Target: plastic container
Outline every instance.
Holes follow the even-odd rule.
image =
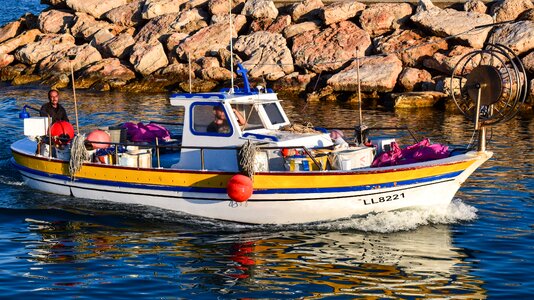
[[[286,170],[293,171],[314,171],[325,170],[327,163],[327,156],[319,156],[315,157],[316,161],[321,165],[321,169],[316,165],[310,157],[302,155],[296,155],[294,156],[286,157],[286,165],[285,163]]]
[[[374,148],[368,147],[359,147],[355,148],[352,148],[341,150],[336,151],[331,154],[332,168],[339,170],[350,170],[358,168],[368,167],[371,165],[374,158]]]
[[[48,134],[48,118],[46,117],[34,117],[30,118],[25,118],[24,121],[24,135],[33,137],[38,136],[43,136]]]
[[[118,164],[121,166],[141,168],[152,168],[152,154],[150,150],[138,150],[136,151],[131,151],[123,153],[118,154],[119,159]]]

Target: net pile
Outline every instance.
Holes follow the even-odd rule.
[[[70,158],[69,171],[72,178],[81,168],[84,162],[90,158],[90,156],[84,144],[85,140],[85,135],[76,135],[73,140],[71,147],[71,156]]]
[[[257,149],[256,145],[250,141],[244,143],[239,152],[239,166],[242,173],[247,176],[253,180],[254,173],[255,173],[254,169],[255,157]]]

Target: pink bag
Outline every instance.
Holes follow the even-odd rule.
[[[407,147],[401,150],[396,142],[392,142],[390,151],[382,153],[375,158],[371,166],[372,167],[379,167],[386,166],[401,165],[425,161],[437,159],[445,158],[450,156],[450,151],[448,151],[448,147],[440,144],[430,144],[429,138],[426,138],[421,141],[413,145]]]

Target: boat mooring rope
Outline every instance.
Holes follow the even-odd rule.
[[[85,135],[76,135],[73,140],[71,147],[71,153],[69,167],[69,171],[72,179],[76,173],[80,170],[84,162],[90,158],[90,156],[84,144],[85,140]]]
[[[255,172],[254,167],[255,157],[257,149],[256,145],[250,141],[246,141],[241,148],[239,152],[239,166],[241,171],[247,176],[253,180],[254,174]]]

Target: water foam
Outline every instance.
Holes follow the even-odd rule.
[[[13,178],[14,177],[8,176],[0,175],[0,184],[3,184],[13,186],[20,186],[24,184],[25,183],[21,180],[18,181]]]
[[[254,231],[266,231],[307,230],[336,231],[351,231],[355,230],[365,232],[375,232],[384,233],[415,230],[418,227],[435,224],[452,224],[471,221],[477,218],[477,209],[463,202],[460,198],[456,198],[446,207],[435,207],[423,209],[410,209],[372,214],[360,217],[354,217],[349,219],[317,223],[286,225],[260,225],[240,224],[196,217],[194,216],[181,216],[180,221],[186,225],[200,225],[207,231],[227,231],[231,232]],[[165,216],[175,216],[174,214]]]
[[[446,207],[442,207],[422,209],[410,209],[372,214],[362,217],[357,217],[346,220],[342,220],[330,223],[325,223],[319,224],[317,229],[328,230],[356,230],[368,232],[378,232],[382,233],[404,231],[412,230],[418,227],[433,224],[450,224],[462,222],[471,221],[477,218],[477,208],[464,203],[461,199],[455,199]]]

